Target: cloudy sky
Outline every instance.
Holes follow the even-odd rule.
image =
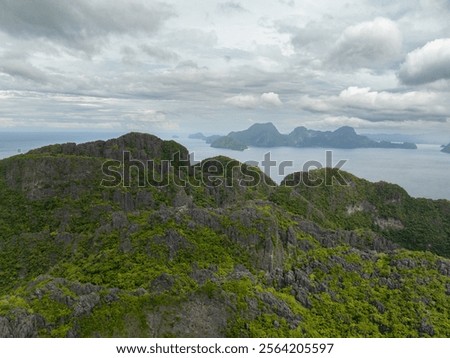
[[[312,0],[243,0],[239,1],[191,0],[121,0],[114,1],[100,0],[0,0],[0,130],[138,130],[152,132],[190,133],[199,130],[208,133],[224,133],[247,128],[251,123],[272,121],[283,133],[301,125],[316,129],[334,129],[342,125],[353,125],[359,132],[424,134],[444,142],[450,141],[450,0],[362,0],[334,1]]]

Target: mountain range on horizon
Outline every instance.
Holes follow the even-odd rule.
[[[358,135],[353,127],[347,126],[340,127],[334,131],[321,131],[308,129],[303,126],[298,127],[288,134],[281,134],[272,122],[266,123],[255,123],[247,129],[242,131],[233,131],[225,136],[219,137],[213,136],[207,137],[200,133],[189,136],[192,138],[201,139],[209,141],[212,147],[229,149],[242,151],[248,148],[248,146],[261,147],[276,147],[283,146],[300,148],[307,147],[342,148],[342,149],[365,148],[417,149],[417,146],[413,143],[409,142],[397,143],[386,141],[377,141],[370,139],[366,136]]]
[[[445,153],[450,153],[450,142],[448,145],[444,146],[443,145],[443,149],[441,151]]]

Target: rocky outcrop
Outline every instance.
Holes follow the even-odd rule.
[[[69,143],[52,145],[30,151],[28,154],[66,155],[89,157],[96,157],[109,159],[122,160],[124,151],[129,151],[134,159],[144,161],[157,158],[159,159],[172,160],[174,154],[179,153],[181,159],[187,160],[189,156],[187,149],[181,145],[173,141],[165,141],[153,135],[142,133],[130,133],[120,137],[104,141],[97,141],[81,144]]]

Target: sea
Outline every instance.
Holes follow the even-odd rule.
[[[278,183],[287,175],[293,172],[315,167],[338,166],[342,169],[355,175],[373,182],[382,181],[398,184],[404,188],[411,196],[435,199],[450,199],[450,154],[442,153],[440,145],[428,144],[418,144],[418,150],[374,148],[342,149],[312,148],[296,148],[286,147],[268,148],[252,147],[242,152],[224,149],[212,148],[202,140],[192,139],[180,136],[175,138],[168,134],[158,134],[162,139],[172,139],[184,145],[191,154],[191,161],[200,161],[214,156],[223,155],[244,162],[251,162],[258,165]],[[0,159],[22,154],[32,149],[51,144],[71,142],[80,143],[97,140],[105,140],[125,134],[118,132],[0,132]]]

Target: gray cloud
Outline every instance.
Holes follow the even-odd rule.
[[[163,61],[176,61],[180,59],[180,56],[175,52],[170,50],[155,46],[151,46],[145,44],[140,47],[144,53],[145,53],[156,60]]]
[[[346,28],[339,38],[334,48],[331,53],[329,61],[333,64],[343,68],[352,69],[361,67],[374,68],[384,65],[397,59],[400,54],[402,43],[402,36],[395,22],[385,18],[376,18],[375,20],[354,25]]]
[[[375,91],[368,88],[350,87],[343,90],[337,95],[316,96],[314,97],[307,95],[301,97],[298,104],[301,108],[312,112],[323,113],[331,113],[335,115],[342,115],[362,118],[373,122],[384,121],[410,121],[427,119],[431,121],[440,122],[445,122],[449,118],[450,108],[450,104],[445,103],[446,93],[433,93],[426,91],[413,91],[404,93],[383,91]]]
[[[159,29],[164,20],[170,16],[171,12],[167,6],[154,2],[149,5],[138,1],[116,2],[80,0],[76,1],[42,0],[38,1],[24,0],[0,0],[0,30],[14,37],[23,38],[44,38],[69,48],[73,48],[87,52],[92,52],[99,48],[110,34],[132,34],[138,32],[153,34]]]
[[[228,2],[223,2],[218,4],[218,7],[222,12],[230,14],[231,13],[238,13],[247,12],[248,10],[243,7],[240,3],[232,1],[226,1]]]
[[[296,29],[290,29],[293,32],[292,42],[295,47],[301,49],[305,47],[313,47],[320,46],[320,43],[328,43],[333,41],[333,31],[335,31],[334,27],[320,22],[313,21],[308,23],[305,27]],[[289,31],[289,29],[285,29],[285,30]]]
[[[425,84],[439,80],[450,80],[450,38],[445,39],[438,39],[427,43],[426,45],[411,52],[407,55],[406,60],[402,65],[399,72],[399,78],[404,84],[415,85]]]
[[[0,62],[0,72],[4,73],[14,78],[18,77],[25,80],[35,82],[41,84],[46,84],[49,80],[47,74],[32,65],[24,60],[20,59],[2,59]]]
[[[0,126],[24,126],[46,128],[141,128],[151,131],[160,128],[226,133],[233,129],[245,129],[250,123],[274,121],[279,128],[287,131],[301,124],[322,129],[352,123],[370,128],[417,128],[424,123],[432,123],[434,131],[448,133],[450,112],[447,99],[450,88],[442,63],[449,63],[442,51],[431,52],[423,45],[449,35],[448,13],[444,0],[425,2],[420,0],[331,2],[302,0],[278,0],[262,5],[259,0],[234,1],[218,0],[205,1],[197,8],[187,1],[163,0],[167,5],[148,0],[109,2],[105,0],[53,1],[0,0]],[[399,82],[399,78],[405,85],[424,84],[415,91]],[[445,80],[428,83],[435,78]],[[414,52],[418,46],[423,52]],[[425,61],[417,66],[419,58]]]
[[[295,6],[295,0],[279,0],[280,3],[288,6],[293,7]]]

